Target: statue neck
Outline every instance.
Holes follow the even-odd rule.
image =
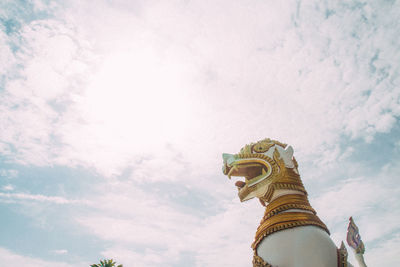
[[[279,197],[286,195],[294,195],[292,194],[305,195],[303,196],[307,195],[303,192],[295,190],[285,189],[277,189],[279,190],[275,190],[273,194],[269,203],[273,202],[273,201]]]
[[[288,212],[292,212],[307,213],[315,215],[316,213],[314,209],[311,206],[306,195],[300,191],[290,190],[277,190],[271,200],[266,207],[265,213],[263,219],[266,220],[281,213]]]
[[[306,194],[295,190],[277,190],[266,207],[265,213],[256,232],[255,240],[252,246],[255,250],[262,239],[275,232],[301,226],[312,225],[320,228],[324,230],[329,234],[329,231],[324,223],[316,215],[315,210],[311,207]]]

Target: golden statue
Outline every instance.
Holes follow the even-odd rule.
[[[298,165],[293,155],[294,151],[292,147],[277,141],[269,139],[265,139],[258,142],[249,144],[243,147],[238,154],[223,154],[223,173],[229,177],[236,176],[244,177],[246,181],[237,181],[238,195],[242,202],[257,197],[266,208],[265,213],[256,232],[252,247],[254,251],[253,266],[306,267],[339,267],[352,266],[347,260],[347,251],[343,243],[338,250],[329,236],[329,230],[317,215],[316,211],[312,208],[308,200],[307,193],[301,180],[298,170]]]

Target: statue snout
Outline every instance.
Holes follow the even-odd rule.
[[[223,153],[222,155],[223,161],[223,165],[222,170],[225,175],[227,175],[229,171],[230,167],[230,166],[234,161],[234,155],[226,153]]]

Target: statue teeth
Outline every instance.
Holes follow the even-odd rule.
[[[238,168],[235,164],[230,170],[228,174],[229,179],[231,179],[232,174],[233,172],[238,170]]]

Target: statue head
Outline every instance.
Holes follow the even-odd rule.
[[[262,202],[270,202],[272,196],[275,190],[281,189],[296,190],[307,194],[302,183],[297,169],[298,165],[293,155],[294,152],[292,147],[277,141],[268,138],[257,142],[245,145],[238,154],[223,154],[223,173],[229,177],[236,176],[244,177],[246,181],[239,181],[235,183],[238,188],[238,195],[241,201],[246,201],[255,197],[259,198]]]

